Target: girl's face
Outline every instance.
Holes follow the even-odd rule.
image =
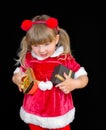
[[[59,35],[57,35],[53,41],[48,43],[46,43],[39,45],[35,45],[37,46],[33,45],[31,46],[33,53],[38,56],[44,59],[48,58],[49,57],[54,53],[56,48],[56,44],[57,44],[59,39]]]

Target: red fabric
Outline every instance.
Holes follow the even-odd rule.
[[[54,86],[52,86],[54,87],[50,90],[43,91],[38,88],[39,89],[35,92],[36,93],[32,95],[28,94],[25,94],[23,103],[23,107],[26,112],[37,115],[43,117],[54,117],[63,115],[70,111],[74,107],[73,102],[72,96],[71,93],[67,94],[65,94],[58,88]],[[34,71],[36,79],[40,81],[45,81],[50,80],[51,76],[55,66],[60,65],[58,64],[62,64],[64,65],[68,68],[74,71],[74,72],[78,70],[80,67],[80,65],[76,62],[74,58],[69,55],[68,54],[65,60],[64,59],[64,55],[62,55],[58,57],[51,57],[45,60],[37,60],[36,58],[32,57],[30,53],[29,52],[26,56],[26,65],[27,67],[31,67]]]
[[[29,124],[29,126],[30,130],[49,130],[44,128],[43,128],[39,126],[31,124]]]
[[[49,130],[49,129],[43,128],[42,127],[31,124],[29,124],[29,126],[30,130]],[[51,129],[52,130],[71,130],[70,126],[68,125],[63,128],[55,129]]]

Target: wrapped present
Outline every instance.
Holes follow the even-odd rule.
[[[64,75],[63,77],[64,71],[69,77],[73,78],[74,74],[74,72],[66,67],[62,65],[59,65],[55,67],[52,75],[51,80],[53,84],[57,84],[65,80]]]
[[[23,83],[22,84],[21,88],[23,89],[23,93],[32,94],[37,90],[38,86],[38,81],[37,81],[32,68],[27,68],[27,70],[25,72],[26,76],[22,78]]]

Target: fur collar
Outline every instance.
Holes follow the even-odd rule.
[[[58,47],[55,51],[50,57],[54,57],[58,56],[63,53],[64,49],[63,46],[59,46],[61,47]],[[43,60],[45,59],[41,57],[36,55],[32,50],[31,52],[32,56],[38,59],[39,60]]]

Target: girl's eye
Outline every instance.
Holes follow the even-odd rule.
[[[38,47],[38,45],[34,45],[34,47]]]
[[[50,45],[50,43],[46,43],[45,45]]]

